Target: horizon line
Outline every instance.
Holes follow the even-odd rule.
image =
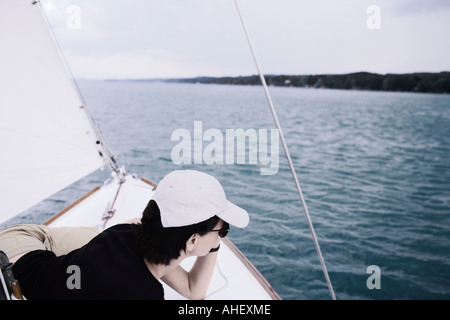
[[[210,79],[229,78],[238,78],[258,76],[260,75],[256,74],[244,75],[235,75],[209,76],[207,75],[189,76],[157,77],[158,76],[153,77],[149,76],[150,77],[74,77],[75,79],[80,80],[94,80],[117,81],[141,81],[150,80],[157,81],[185,79],[212,78]],[[267,73],[263,76],[289,76],[293,77],[300,76],[338,76],[342,75],[365,74],[369,74],[382,76],[393,75],[404,75],[427,74],[435,74],[450,73],[450,70],[444,70],[436,72],[424,71],[411,72],[397,73],[380,73],[365,71],[360,71],[344,73],[334,73],[298,74],[276,73]]]

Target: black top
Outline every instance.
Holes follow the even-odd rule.
[[[32,251],[21,257],[15,264],[13,268],[14,275],[19,281],[24,297],[30,300],[39,299],[138,299],[164,300],[164,291],[162,285],[152,274],[147,267],[142,257],[137,250],[137,244],[130,224],[120,224],[112,227],[104,231],[94,238],[86,245],[65,255],[57,257],[52,251],[40,250]]]

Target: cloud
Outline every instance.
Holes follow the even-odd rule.
[[[190,1],[172,0],[69,0],[42,0],[48,16],[75,76],[92,78],[111,77],[141,78],[158,77],[227,76],[255,74],[256,70],[234,4],[232,0],[195,0]],[[450,51],[450,45],[446,40],[450,22],[449,1],[432,0],[424,2],[417,0],[399,0],[394,2],[387,0],[325,0],[309,1],[287,0],[247,0],[239,2],[262,68],[265,73],[280,74],[342,73],[364,71],[384,73],[450,70],[449,62],[444,53]],[[369,30],[366,25],[368,17],[367,6],[377,4],[381,10],[381,30]],[[71,5],[79,6],[81,15],[81,29],[69,30],[67,26],[67,7]]]
[[[208,61],[192,63],[189,58],[182,55],[160,49],[156,47],[149,47],[143,50],[131,51],[126,51],[111,53],[101,53],[88,56],[75,56],[68,53],[65,54],[67,60],[73,71],[75,78],[123,79],[162,78],[192,77],[201,76],[207,74],[220,74],[233,73],[232,69]],[[234,69],[234,73],[239,71]]]
[[[393,14],[398,15],[424,14],[429,14],[442,11],[443,10],[450,10],[450,1],[446,0],[429,0],[425,1],[421,0],[398,0],[392,3],[392,10]]]

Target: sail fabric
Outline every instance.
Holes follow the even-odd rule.
[[[99,152],[100,144],[96,144],[97,134],[90,121],[77,90],[74,85],[63,59],[43,16],[38,2],[29,0],[0,0],[0,191],[0,223],[23,211],[104,165],[104,159]]]

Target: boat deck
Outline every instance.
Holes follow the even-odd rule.
[[[116,177],[102,187],[97,187],[44,223],[49,226],[57,227],[68,226],[93,226],[101,230],[111,226],[140,216],[153,194],[153,189],[157,185],[148,180],[127,175],[123,183],[119,183],[120,179]],[[205,299],[222,300],[262,300],[281,299],[266,280],[238,248],[227,237],[222,239],[217,261],[210,285]],[[165,300],[179,300],[184,298],[162,282],[165,290]],[[186,270],[190,269],[195,261],[195,256],[184,260],[181,264]],[[104,218],[108,210],[113,213]]]

